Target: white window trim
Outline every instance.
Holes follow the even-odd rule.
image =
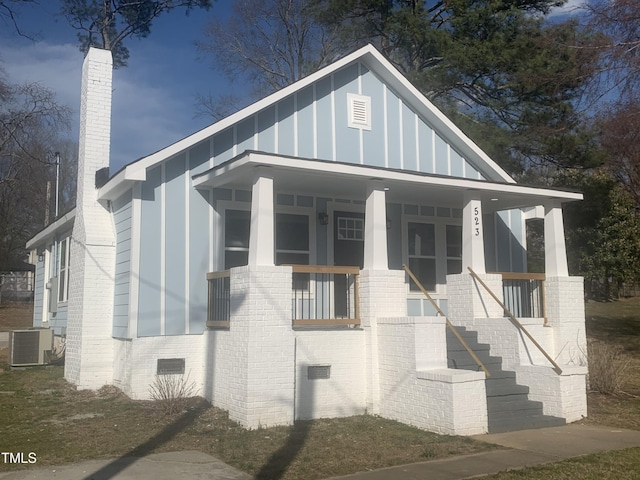
[[[64,303],[68,302],[70,265],[70,255],[71,237],[70,235],[57,242],[57,250],[56,254],[57,258],[57,267],[58,289],[58,294],[57,303]],[[63,243],[65,244],[64,255],[63,259],[61,253]],[[65,274],[64,279],[64,283],[61,282],[63,270]]]
[[[314,197],[314,206],[310,207],[276,205],[275,211],[275,215],[281,213],[301,215],[307,215],[309,219],[309,265],[315,264],[317,256],[316,241],[316,223],[317,221],[315,203],[316,205],[316,197]],[[226,210],[237,210],[251,212],[251,202],[239,202],[231,200],[219,200],[216,205],[216,211],[220,212],[219,231],[219,244],[217,248],[219,270],[223,270],[226,250],[225,239]],[[274,254],[281,252],[276,249],[276,243],[274,237]],[[295,198],[298,194],[287,192],[275,192],[278,193],[292,194]],[[292,253],[303,253],[302,251]]]
[[[409,265],[408,242],[408,223],[418,223],[433,224],[435,228],[435,232],[436,252],[435,256],[436,264],[436,290],[430,293],[435,299],[440,298],[446,298],[446,287],[447,261],[453,257],[447,257],[446,244],[446,226],[451,225],[462,226],[462,219],[450,217],[449,218],[412,215],[402,214],[402,253],[403,263]],[[423,293],[419,291],[411,291],[408,281],[406,285],[407,298],[425,298]]]

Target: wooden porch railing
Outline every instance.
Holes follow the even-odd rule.
[[[292,284],[293,301],[292,310],[293,327],[314,326],[360,325],[359,308],[359,267],[355,266],[290,265],[293,269]]]
[[[216,328],[228,328],[230,325],[230,270],[214,272],[207,273],[208,289],[208,302],[207,327]]]
[[[502,276],[504,303],[513,314],[518,318],[543,318],[546,324],[545,284],[544,284],[546,277],[544,273],[522,273],[500,272],[492,272]]]
[[[292,326],[315,326],[360,325],[359,290],[359,267],[341,266],[292,265]],[[208,291],[208,301],[207,328],[230,328],[230,270],[207,273]]]
[[[517,319],[514,315],[500,299],[495,294],[478,275],[474,272],[472,268],[467,267],[474,279],[480,283],[490,295],[500,306],[505,312],[512,322],[520,331],[526,335],[552,365],[554,370],[560,375],[563,371],[559,366],[550,356],[528,331]]]
[[[490,377],[490,373],[486,367],[467,343],[447,317],[419,280],[406,264],[403,264],[403,269],[415,283],[436,310],[439,315],[444,317],[447,325],[476,363],[485,373],[486,377]]]

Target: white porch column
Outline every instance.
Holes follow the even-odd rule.
[[[481,274],[486,273],[484,249],[484,240],[482,220],[482,208],[481,201],[469,195],[465,195],[465,204],[463,210],[463,220],[462,239],[463,243],[462,260],[462,273],[467,273],[467,267],[471,267],[476,273]]]
[[[249,247],[248,265],[274,266],[275,262],[274,257],[275,253],[274,246],[274,203],[273,178],[267,174],[267,169],[263,167],[258,167],[255,177],[252,189],[251,220]]]
[[[568,271],[562,209],[560,205],[556,204],[545,205],[544,230],[545,252],[545,271],[547,278],[554,277],[568,277]]]
[[[384,187],[382,183],[378,181],[374,181],[369,184],[367,188],[367,195],[365,215],[364,261],[363,268],[373,270],[388,270],[387,236],[386,225],[386,197]]]

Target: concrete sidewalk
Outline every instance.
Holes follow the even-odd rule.
[[[0,473],[0,480],[49,480],[53,479],[68,480],[162,480],[188,479],[217,480],[251,480],[251,476],[234,468],[207,454],[195,451],[177,452],[152,454],[142,458],[128,457],[106,460],[96,460],[61,466],[52,466],[18,471],[7,473]]]
[[[483,435],[472,437],[476,440],[503,446],[507,449],[387,468],[340,477],[334,477],[332,480],[420,480],[458,480],[492,474],[509,470],[555,462],[588,454],[640,446],[640,431],[635,431],[589,425],[571,424],[564,426],[504,433]]]
[[[587,425],[572,424],[566,426],[472,437],[477,440],[500,445],[507,448],[483,453],[393,467],[334,478],[342,480],[458,480],[496,473],[502,471],[560,461],[565,459],[588,454],[640,446],[640,431],[634,431]],[[47,480],[54,479],[77,480],[105,480],[109,479],[124,480],[172,480],[177,478],[219,480],[250,480],[251,476],[227,465],[212,456],[200,452],[189,451],[169,453],[154,454],[141,458],[128,457],[110,460],[94,460],[66,466],[36,468],[0,474],[0,480]]]

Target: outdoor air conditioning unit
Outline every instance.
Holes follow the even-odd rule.
[[[26,366],[41,365],[45,364],[53,344],[53,333],[51,329],[31,329],[29,330],[17,330],[9,332],[9,364],[12,366]]]

